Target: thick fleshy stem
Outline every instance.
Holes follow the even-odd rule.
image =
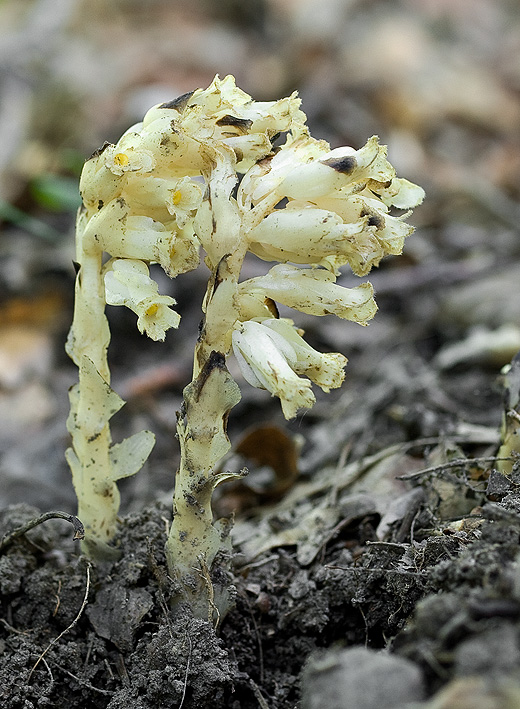
[[[229,609],[230,604],[227,583],[216,584],[210,574],[217,553],[226,547],[229,526],[226,520],[213,521],[211,499],[214,488],[225,479],[240,477],[240,473],[215,471],[216,466],[231,447],[226,430],[230,410],[241,398],[240,389],[227,370],[225,363],[227,354],[231,348],[231,331],[239,315],[237,305],[238,281],[247,246],[241,232],[241,223],[237,205],[232,203],[217,176],[209,175],[208,179],[211,204],[216,215],[212,244],[208,246],[207,264],[212,270],[203,307],[205,316],[195,351],[192,383],[184,389],[183,407],[178,417],[177,430],[181,451],[180,466],[176,476],[172,523],[166,546],[166,554],[169,571],[180,585],[181,596],[188,600],[193,612],[197,615],[217,622]],[[218,233],[224,228],[228,228],[225,235]],[[221,253],[227,247],[230,253]]]
[[[174,500],[174,516],[166,546],[166,555],[170,574],[179,582],[181,596],[188,600],[194,614],[200,617],[216,620],[228,610],[227,584],[215,588],[210,573],[217,553],[226,546],[228,527],[227,523],[213,522],[211,496],[216,485],[226,479],[237,477],[237,473],[225,473],[215,472],[215,466],[230,449],[230,443],[226,433],[227,421],[231,408],[238,403],[241,397],[239,387],[226,369],[225,358],[221,353],[213,351],[198,376],[184,391],[184,405],[178,417],[177,432],[181,449],[181,462],[176,477]]]
[[[120,497],[116,482],[119,478],[134,474],[141,466],[153,447],[154,437],[152,433],[143,431],[117,445],[112,446],[109,420],[125,403],[111,388],[107,356],[110,332],[105,313],[105,291],[102,274],[102,251],[85,236],[83,213],[79,213],[77,227],[77,254],[78,271],[76,284],[74,316],[66,347],[67,352],[79,368],[79,382],[71,388],[69,394],[71,409],[66,425],[72,437],[72,446],[66,452],[78,501],[78,515],[85,528],[85,537],[82,543],[83,551],[93,558],[115,558],[119,552],[108,544],[115,534]]]

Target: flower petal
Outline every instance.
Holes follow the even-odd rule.
[[[298,377],[292,367],[297,358],[293,348],[283,336],[255,321],[249,321],[244,323],[237,323],[232,336],[233,350],[245,379],[254,386],[266,389],[279,398],[285,418],[289,419],[295,417],[299,408],[311,408],[316,401],[309,380]]]
[[[296,362],[293,366],[294,371],[299,374],[304,374],[326,392],[333,388],[337,388],[341,386],[345,376],[344,368],[347,363],[347,358],[339,353],[333,353],[323,354],[311,347],[301,336],[290,319],[273,319],[262,320],[262,325],[271,329],[283,337],[294,349],[296,356]]]
[[[253,290],[258,289],[277,302],[309,314],[318,315],[334,314],[341,318],[354,321],[365,326],[378,310],[373,297],[373,289],[370,283],[364,283],[354,288],[346,288],[336,285],[334,274],[322,269],[301,269],[290,265],[280,264],[275,266],[264,276],[250,279],[239,285],[240,290]]]
[[[168,306],[175,304],[175,300],[168,296],[159,295],[157,283],[149,277],[147,265],[142,261],[130,259],[115,259],[108,263],[104,278],[105,284],[105,296],[107,304],[126,306],[138,315],[138,326],[140,333],[145,332],[152,340],[164,340],[167,329],[179,327],[180,315]]]

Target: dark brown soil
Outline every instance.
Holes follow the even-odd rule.
[[[491,393],[491,376],[475,369],[472,381],[488,404],[479,414],[481,437],[468,427],[451,436],[435,429],[435,418],[447,430],[447,418],[430,409],[424,396],[418,412],[409,401],[406,428],[413,427],[419,438],[409,443],[388,416],[388,399],[394,408],[405,406],[406,387],[376,405],[387,413],[374,417],[379,442],[394,441],[381,452],[372,442],[371,454],[336,471],[336,488],[331,492],[324,463],[319,474],[305,475],[286,500],[237,519],[235,553],[227,563],[237,602],[216,633],[210,622],[191,617],[188,607],[170,611],[171,583],[166,575],[163,548],[169,508],[159,503],[124,518],[117,543],[123,552],[120,562],[94,565],[79,555],[67,523],[49,520],[11,544],[0,557],[1,627],[0,684],[3,693],[0,705],[7,709],[72,706],[83,708],[221,707],[285,709],[316,706],[318,690],[324,706],[351,707],[346,695],[334,700],[334,680],[328,677],[346,648],[360,647],[386,651],[411,661],[418,672],[409,682],[408,701],[426,699],[454,679],[475,676],[516,683],[519,650],[520,590],[517,562],[520,532],[520,499],[514,483],[494,472],[490,462],[472,462],[472,457],[489,453],[484,424],[499,417],[499,395]],[[2,511],[0,532],[15,529],[39,512],[21,504]],[[313,423],[314,438],[349,428],[349,406],[339,417]],[[373,675],[363,690],[363,707],[375,707]],[[401,695],[386,692],[386,706],[401,706]],[[320,683],[324,662],[329,674],[324,687]],[[396,485],[395,476],[406,474],[412,479]],[[317,453],[310,445],[303,463]],[[431,460],[436,467],[421,473]],[[448,382],[455,389],[458,375]]]

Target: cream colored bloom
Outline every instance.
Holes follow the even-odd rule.
[[[411,209],[419,205],[424,200],[425,194],[424,190],[419,186],[403,178],[399,178],[395,177],[389,185],[375,184],[369,180],[367,184],[368,189],[377,194],[383,203],[389,207],[393,206],[399,209]]]
[[[115,174],[106,167],[103,153],[110,147],[107,142],[103,147],[94,153],[86,162],[81,173],[79,189],[84,205],[90,212],[100,210],[106,204],[120,195],[124,185],[125,180],[124,176]]]
[[[340,387],[345,377],[344,367],[347,363],[347,358],[339,353],[320,353],[309,345],[303,338],[298,330],[294,325],[292,320],[283,318],[279,319],[271,318],[262,321],[262,326],[269,328],[284,338],[293,348],[296,356],[296,360],[293,365],[294,371],[298,374],[304,374],[324,391],[328,393],[331,389]]]
[[[203,186],[188,177],[183,177],[168,188],[168,192],[165,203],[170,214],[175,217],[176,222],[179,227],[184,227],[194,216],[202,201],[204,192]]]
[[[120,176],[127,172],[139,172],[146,173],[151,172],[156,163],[156,159],[152,151],[143,147],[141,137],[139,133],[131,132],[126,132],[120,139],[116,145],[109,145],[102,154],[105,166],[114,174]]]
[[[124,305],[137,314],[138,318],[137,324],[140,332],[145,333],[153,340],[164,340],[166,331],[171,328],[177,328],[180,321],[180,315],[169,307],[177,302],[169,296],[159,295],[157,283],[149,275],[148,268],[143,261],[125,258],[127,259],[116,259],[110,262],[104,277],[106,303],[112,305]]]
[[[299,170],[306,164],[317,160],[328,152],[331,147],[324,141],[318,141],[304,133],[303,135],[288,135],[285,143],[280,150],[249,170],[242,180],[238,195],[239,203],[245,206],[258,203],[269,195],[274,193],[279,201],[286,196],[282,187],[285,179],[295,171]]]
[[[213,137],[217,140],[224,139],[237,135],[243,134],[266,133],[269,137],[281,131],[288,130],[296,122],[302,124],[305,120],[305,116],[299,109],[301,101],[294,92],[290,97],[275,101],[263,102],[253,101],[250,95],[237,87],[233,76],[229,75],[222,79],[216,77],[207,89],[195,91],[190,97],[187,106],[184,110],[184,115],[188,115],[195,107],[199,107],[214,123],[216,130]]]
[[[289,419],[295,417],[299,408],[311,408],[315,402],[315,397],[311,389],[310,380],[298,377],[294,370],[298,358],[294,347],[281,335],[274,330],[255,321],[249,321],[244,323],[237,323],[232,335],[233,351],[245,379],[253,386],[266,389],[279,398],[285,418]]]
[[[356,273],[367,273],[373,265],[377,264],[385,254],[384,248],[376,236],[376,227],[370,224],[369,216],[359,217],[345,223],[340,215],[330,210],[317,208],[313,205],[290,202],[285,209],[275,210],[247,234],[250,243],[249,250],[260,258],[265,260],[303,264],[322,265],[336,272],[339,267],[348,262]]]
[[[349,147],[343,147],[332,150],[326,141],[318,141],[306,135],[295,138],[290,137],[280,151],[249,175],[242,187],[242,201],[248,192],[254,204],[274,191],[280,199],[284,198],[311,201],[347,188],[352,192],[364,188],[368,180],[383,183],[391,181],[395,176],[395,171],[386,158],[387,148],[379,144],[377,136],[371,137],[359,151]]]
[[[216,76],[210,86],[184,95],[173,101],[158,105],[148,111],[141,125],[132,128],[141,134],[143,145],[155,153],[162,154],[166,160],[175,154],[175,159],[172,164],[186,169],[195,166],[200,166],[205,144],[220,147],[226,145],[234,151],[237,171],[244,172],[272,151],[271,138],[276,134],[304,124],[305,116],[299,109],[300,101],[295,94],[281,100],[269,102],[256,102],[246,93],[236,86],[234,77],[226,76],[223,80]]]
[[[389,254],[398,255],[402,253],[405,238],[414,232],[414,228],[404,221],[408,214],[398,217],[390,215],[387,205],[375,196],[367,189],[355,194],[347,196],[340,192],[335,195],[322,197],[316,200],[316,206],[333,211],[344,223],[359,226],[360,239],[353,239],[351,245],[338,250],[333,262],[336,269],[346,263],[350,265],[355,274],[361,276],[366,275],[373,266],[377,266],[382,258]]]
[[[87,252],[100,248],[113,257],[135,259],[151,263],[160,263],[166,273],[172,277],[196,268],[199,262],[199,243],[191,227],[187,226],[183,229],[179,229],[176,222],[172,220],[166,225],[147,216],[133,214],[123,198],[117,198],[94,214],[85,224],[83,235],[84,246]]]
[[[205,187],[202,176],[198,181],[187,176],[180,178],[166,178],[153,175],[132,174],[128,176],[122,195],[133,214],[145,214],[157,221],[165,223],[175,221],[175,226],[181,229],[185,227],[192,221],[203,198]]]
[[[373,297],[373,289],[370,283],[364,283],[354,288],[346,288],[335,284],[335,275],[324,269],[303,269],[287,264],[280,264],[275,266],[264,276],[253,278],[240,283],[239,291],[253,291],[257,290],[277,302],[303,312],[314,315],[334,314],[341,318],[354,321],[365,326],[378,310]]]

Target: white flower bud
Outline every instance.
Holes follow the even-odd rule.
[[[336,271],[339,266],[350,263],[357,274],[361,268],[365,274],[385,254],[374,234],[375,227],[369,226],[368,217],[359,217],[352,223],[344,223],[340,216],[332,211],[317,208],[309,204],[300,207],[298,203],[291,203],[286,208],[274,211],[247,234],[251,243],[248,249],[260,258],[265,260],[303,264],[323,265]]]
[[[373,184],[370,180],[367,186],[380,197],[383,203],[389,207],[393,206],[399,209],[410,209],[419,205],[423,200],[425,196],[424,190],[419,186],[403,178],[395,177],[387,187],[381,184]]]
[[[109,202],[120,195],[124,185],[125,179],[121,175],[117,175],[112,172],[106,167],[103,156],[103,152],[110,146],[106,144],[100,150],[96,151],[90,159],[86,161],[81,174],[79,189],[84,204],[90,212],[100,209]]]
[[[275,301],[305,313],[316,315],[334,314],[341,318],[354,321],[365,326],[378,310],[373,297],[373,289],[371,283],[364,283],[354,288],[346,288],[335,284],[335,275],[323,269],[302,269],[286,264],[275,265],[265,276],[249,279],[239,285],[240,290],[253,292],[258,289]]]
[[[233,351],[245,379],[253,386],[266,389],[273,395],[279,397],[285,418],[289,419],[295,417],[299,408],[311,408],[316,401],[309,380],[298,377],[293,368],[297,361],[297,355],[291,344],[281,335],[260,323],[253,321],[243,323],[237,323],[232,335]]]
[[[337,388],[341,386],[345,376],[344,368],[347,363],[347,358],[339,353],[320,353],[309,345],[301,336],[290,319],[271,319],[262,320],[262,325],[269,328],[283,337],[293,348],[296,355],[296,361],[292,367],[297,374],[304,374],[327,393],[333,388]]]
[[[130,309],[138,315],[137,325],[140,332],[145,332],[152,340],[164,340],[166,331],[171,328],[177,328],[181,317],[169,307],[176,302],[173,298],[158,294],[158,287],[156,282],[150,278],[147,266],[142,261],[130,259],[116,259],[107,264],[108,268],[104,277],[106,303],[112,305],[124,305]]]

